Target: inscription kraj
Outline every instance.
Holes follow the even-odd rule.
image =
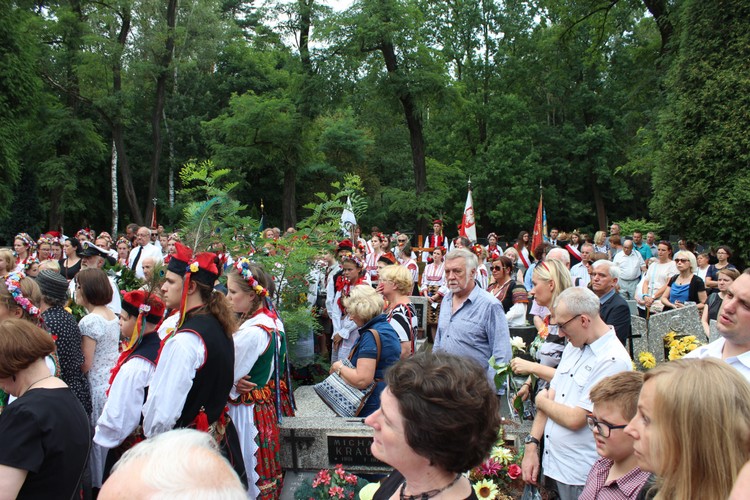
[[[373,441],[373,437],[357,436],[332,436],[328,435],[328,458],[331,465],[339,464],[348,465],[373,465],[389,467],[377,459],[372,455],[371,448]]]

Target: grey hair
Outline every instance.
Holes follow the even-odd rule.
[[[466,272],[469,273],[473,270],[476,270],[478,266],[478,260],[475,254],[465,248],[460,248],[450,251],[445,257],[445,261],[456,260],[454,259],[462,258],[465,260]]]
[[[605,259],[604,260],[600,260],[593,263],[592,267],[595,269],[602,267],[607,266],[608,271],[611,278],[615,279],[619,279],[620,275],[620,269],[619,265],[615,264],[612,262]]]
[[[218,445],[213,437],[207,433],[191,429],[180,429],[167,432],[148,439],[127,451],[113,468],[112,473],[132,462],[140,460],[143,466],[138,479],[156,492],[150,498],[156,500],[178,499],[183,500],[203,499],[214,500],[247,500],[247,493],[239,478],[227,460],[220,454]]]
[[[599,315],[600,304],[599,297],[592,291],[585,287],[570,287],[561,292],[555,301],[553,307],[556,311],[561,303],[564,303],[568,312],[574,316],[579,315],[587,315],[593,318]]]
[[[570,268],[570,256],[567,250],[563,248],[559,247],[554,247],[547,253],[546,260],[557,260],[562,262],[566,267]]]

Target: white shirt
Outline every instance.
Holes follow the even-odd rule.
[[[567,406],[581,408],[589,412],[593,409],[589,394],[592,387],[604,378],[620,372],[632,370],[632,361],[627,351],[616,336],[614,329],[610,326],[606,334],[591,344],[578,348],[569,343],[565,346],[560,363],[550,384],[555,393],[554,401]],[[562,483],[569,485],[584,485],[591,467],[598,458],[593,433],[586,425],[575,431],[565,427],[548,418],[544,431],[545,447],[542,463],[546,475]]]
[[[616,253],[612,262],[620,267],[620,279],[630,281],[638,279],[641,275],[641,268],[646,265],[639,251],[633,250],[630,255],[626,255],[624,251]]]
[[[198,369],[204,364],[206,353],[202,339],[197,335],[188,331],[183,331],[178,333],[166,342],[162,350],[156,370],[149,388],[148,398],[143,408],[144,421],[143,425],[145,437],[151,437],[173,429],[182,411]]]
[[[108,449],[118,447],[139,425],[145,393],[145,388],[149,386],[155,371],[155,365],[140,357],[133,357],[122,365],[110,388],[109,394],[101,415],[96,425],[94,443]]]
[[[270,342],[271,338],[268,332],[259,326],[262,324],[273,329],[274,325],[270,318],[264,314],[260,314],[245,321],[233,336],[234,343],[235,359],[234,376],[235,384],[248,374],[259,358],[270,346]],[[235,385],[230,392],[230,397],[233,399],[239,398]],[[283,325],[277,319],[275,327],[283,332]],[[281,338],[277,336],[278,347],[281,348]],[[259,388],[266,384],[258,383]],[[273,369],[269,373],[273,373]]]
[[[648,295],[653,296],[661,287],[665,285],[672,276],[678,273],[675,262],[673,261],[669,261],[665,263],[660,263],[657,261],[648,268],[647,273],[649,284],[647,292]]]
[[[153,258],[157,264],[163,262],[163,256],[160,248],[152,243],[149,243],[143,247],[135,246],[130,252],[128,261],[131,268],[140,248],[143,248],[140,257],[134,270],[136,276],[140,279],[144,279],[145,277],[142,266],[143,258],[149,257]]]
[[[693,358],[700,359],[709,358],[722,359],[728,364],[736,369],[750,382],[750,351],[745,352],[737,356],[723,358],[723,352],[726,340],[722,337],[706,345],[701,346],[688,354],[684,358]]]
[[[577,286],[582,287],[587,287],[590,282],[590,276],[587,268],[582,262],[571,266],[570,273],[575,284],[575,278],[580,278]]]

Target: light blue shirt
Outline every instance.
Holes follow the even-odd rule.
[[[452,311],[453,292],[448,292],[442,300],[433,352],[445,352],[474,359],[487,370],[488,378],[494,386],[495,371],[487,364],[493,354],[497,363],[509,363],[512,356],[507,320],[501,303],[489,293],[475,284],[474,288],[467,298],[454,314]]]
[[[529,267],[524,276],[524,285],[527,291],[531,291],[533,287],[532,278],[534,269],[538,263],[539,262],[533,262]]]

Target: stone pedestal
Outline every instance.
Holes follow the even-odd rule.
[[[364,424],[362,418],[339,418],[316,394],[312,386],[302,386],[294,392],[297,405],[297,416],[284,418],[280,427],[281,435],[281,463],[284,470],[303,471],[317,471],[324,468],[331,468],[335,465],[341,463],[347,471],[354,473],[388,473],[392,468],[380,462],[371,455],[370,448],[372,441],[373,430]]]

